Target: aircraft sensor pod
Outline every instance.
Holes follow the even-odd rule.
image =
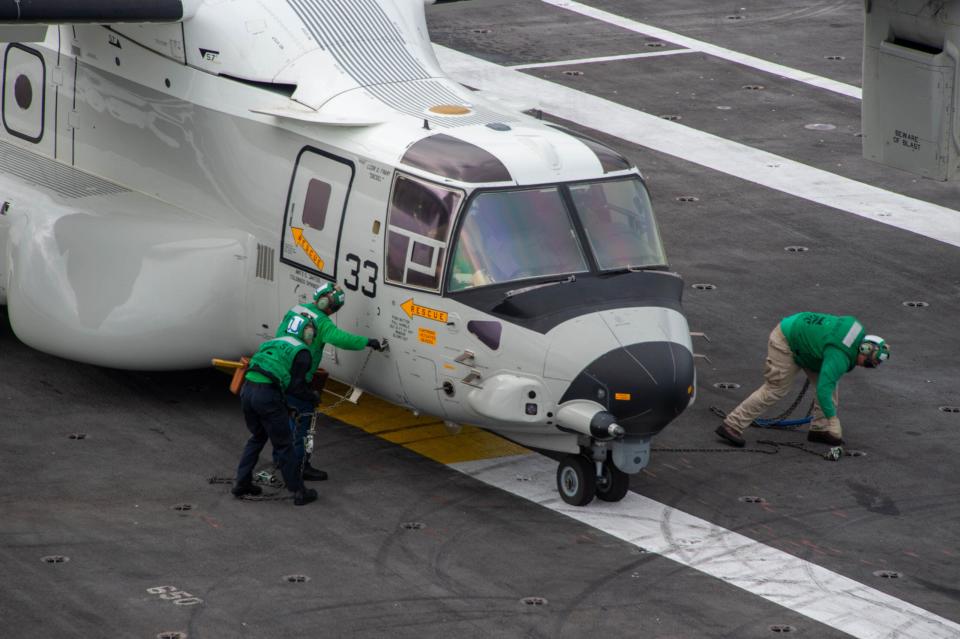
[[[588,436],[600,439],[621,439],[625,434],[625,429],[616,423],[616,418],[601,405],[591,401],[581,400],[576,400],[565,404],[557,412],[557,423],[562,428],[575,431]]]
[[[519,424],[541,422],[545,411],[541,407],[542,401],[547,395],[547,389],[539,380],[506,373],[499,373],[483,380],[482,386],[471,390],[467,396],[467,400],[471,408],[483,416],[503,422]]]

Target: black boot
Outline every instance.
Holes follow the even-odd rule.
[[[306,481],[324,481],[328,479],[328,475],[325,471],[314,468],[310,463],[311,454],[307,454],[304,463],[302,478]]]
[[[741,448],[745,446],[745,441],[741,435],[732,428],[721,422],[721,425],[716,428],[715,433],[731,445]]]
[[[316,490],[312,489],[304,488],[294,493],[294,505],[299,506],[305,505],[314,501],[318,498],[318,494]]]
[[[822,443],[834,446],[838,446],[844,444],[844,440],[826,431],[809,430],[807,440],[811,442]]]
[[[324,481],[328,479],[328,475],[325,471],[314,468],[307,462],[304,467],[302,477],[304,481]]]
[[[244,483],[236,483],[231,490],[231,493],[238,499],[246,495],[258,496],[262,493],[262,489],[260,487],[248,482]]]

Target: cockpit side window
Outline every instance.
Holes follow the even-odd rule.
[[[588,270],[587,261],[558,188],[551,188],[481,193],[473,199],[465,213],[452,261],[449,290],[453,292],[490,284],[550,275],[583,272]]]
[[[570,185],[570,194],[587,235],[590,246],[601,270],[665,266],[666,258],[647,192],[639,178]]]
[[[388,281],[435,290],[439,288],[452,217],[463,197],[462,193],[399,174],[394,185],[388,221],[387,242],[387,262],[386,277]]]

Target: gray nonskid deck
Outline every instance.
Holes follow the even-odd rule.
[[[16,341],[4,316],[0,326],[0,420],[3,436],[0,495],[0,637],[152,637],[178,631],[190,638],[336,636],[578,637],[593,635],[660,637],[770,637],[773,625],[792,626],[800,637],[848,636],[767,600],[490,487],[345,424],[333,423],[319,435],[319,466],[332,473],[315,504],[296,509],[289,501],[239,502],[209,476],[231,476],[246,435],[237,401],[227,390],[227,378],[214,370],[167,374],[126,373],[66,362],[32,350]],[[878,371],[856,370],[841,381],[841,414],[849,446],[867,455],[831,463],[793,448],[775,454],[654,451],[649,469],[632,479],[632,490],[830,570],[957,623],[960,619],[960,481],[954,455],[960,447],[960,415],[939,408],[960,405],[955,319],[960,313],[960,259],[956,248],[715,172],[690,162],[587,131],[623,151],[642,169],[651,190],[671,264],[687,281],[684,307],[692,328],[711,337],[694,343],[711,361],[698,360],[698,402],[655,439],[656,448],[719,448],[711,404],[729,410],[760,382],[766,336],[779,317],[802,309],[854,314],[893,345],[892,361]],[[929,182],[859,158],[857,101],[726,62],[697,53],[577,66],[584,76],[565,76],[563,67],[525,71],[657,115],[680,114],[682,124],[919,199],[957,207],[957,185]],[[848,83],[858,81],[862,3],[807,0],[787,8],[754,1],[718,8],[690,0],[671,3],[591,0],[590,4],[640,21]],[[649,39],[534,1],[478,0],[428,8],[435,41],[505,65],[641,52]],[[181,606],[150,590],[168,585],[203,601]],[[757,431],[746,438],[803,443],[805,433]],[[812,131],[804,123],[836,124],[833,131]],[[767,86],[763,93],[740,88],[753,81]],[[692,283],[714,283],[714,291],[692,290]],[[726,21],[741,6],[744,19]]]

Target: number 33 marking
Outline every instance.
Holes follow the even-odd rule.
[[[361,261],[360,257],[351,253],[346,256],[346,261],[352,266],[349,273],[344,281],[344,285],[350,290],[355,291],[359,289],[365,296],[372,298],[376,297],[377,283],[377,279],[379,268],[377,264],[369,260]],[[360,273],[361,265],[367,275],[367,279],[363,283],[361,288],[360,279]]]

